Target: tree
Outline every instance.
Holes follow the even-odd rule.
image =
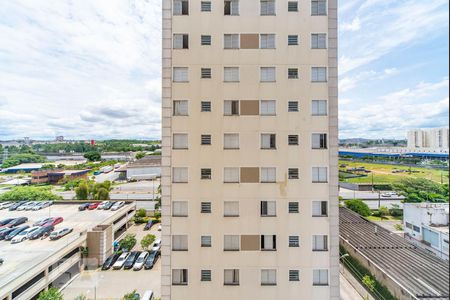
[[[93,162],[95,161],[99,161],[101,160],[101,156],[100,152],[96,151],[89,151],[84,154],[84,158],[85,158],[89,161]]]
[[[152,234],[147,234],[149,235],[144,236],[142,240],[141,241],[141,245],[142,249],[146,250],[147,251],[152,244],[153,244],[156,239],[156,236]]]
[[[25,199],[31,201],[35,201],[58,200],[62,200],[62,197],[52,193],[51,187],[47,186],[42,187],[30,186],[26,186],[22,187],[15,187],[11,190],[7,192],[0,195],[0,201],[20,201]]]
[[[147,155],[146,154],[145,152],[138,152],[135,157],[137,158],[135,159],[139,159],[138,160],[143,158]]]
[[[379,211],[379,214],[380,218],[383,218],[389,215],[389,209],[385,206],[381,206],[378,211]]]
[[[345,202],[345,206],[349,209],[361,215],[362,216],[366,217],[371,215],[371,211],[367,204],[362,201],[363,200],[356,199],[354,200],[349,200]]]
[[[448,184],[440,184],[427,179],[421,178],[406,178],[397,183],[393,184],[394,190],[405,197],[405,202],[410,203],[433,202],[449,202],[449,188]]]
[[[136,244],[137,242],[136,235],[134,234],[127,234],[120,242],[119,244],[121,249],[124,249],[128,251],[131,251]]]
[[[55,288],[50,288],[46,291],[43,291],[39,294],[38,299],[39,300],[63,300],[63,297],[59,290]]]
[[[136,216],[136,217],[141,218],[142,218],[146,217],[147,213],[145,209],[139,209],[138,211],[137,209]]]
[[[102,187],[100,188],[99,188],[96,194],[95,199],[98,200],[108,200],[110,199],[109,192],[108,190]]]
[[[80,295],[75,298],[73,299],[76,300],[87,300],[87,297],[84,295]]]
[[[88,184],[85,182],[81,182],[75,190],[76,198],[78,200],[85,200],[89,199],[89,191]]]
[[[42,156],[36,154],[30,153],[18,153],[20,154],[15,154],[11,156],[3,161],[2,168],[8,168],[19,165],[23,163],[42,163],[46,161],[46,158]]]
[[[138,300],[140,299],[139,294],[138,295],[135,289],[133,292],[126,294],[123,296],[122,300]]]

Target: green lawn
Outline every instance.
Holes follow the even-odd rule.
[[[369,219],[367,220],[374,221],[403,221],[403,219],[402,217],[398,217],[388,216],[381,218],[382,217],[370,216],[365,218]]]
[[[446,184],[449,180],[448,175],[448,171],[443,171],[439,170],[416,167],[411,168],[411,171],[417,171],[417,173],[411,173],[407,172],[401,173],[392,173],[393,169],[402,170],[410,171],[410,168],[405,166],[400,166],[381,164],[377,164],[361,162],[356,162],[340,161],[340,165],[345,163],[348,167],[339,169],[344,170],[347,168],[364,167],[368,170],[372,171],[372,173],[367,173],[367,177],[353,178],[345,179],[344,182],[357,183],[372,183],[372,175],[373,177],[373,182],[377,184],[389,183],[393,183],[399,181],[403,178],[424,178],[441,183],[441,177]]]

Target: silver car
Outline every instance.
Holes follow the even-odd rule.
[[[144,266],[146,260],[149,254],[149,253],[145,251],[140,254],[135,263],[133,269],[135,271],[137,271],[141,270]]]

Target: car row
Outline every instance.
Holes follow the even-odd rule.
[[[48,207],[52,205],[54,201],[19,201],[15,202],[7,201],[8,202],[4,202],[0,203],[0,210],[4,209],[8,209],[10,211],[37,211]]]
[[[123,201],[114,202],[112,201],[104,201],[102,202],[84,203],[78,207],[79,211],[92,210],[107,210],[116,211],[125,206],[125,202]]]

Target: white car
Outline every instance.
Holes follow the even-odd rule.
[[[142,269],[144,266],[146,260],[149,254],[149,253],[145,251],[140,254],[135,263],[133,269],[134,271],[138,271]]]
[[[117,202],[113,205],[111,209],[112,211],[116,211],[123,207],[125,204],[125,202],[124,201],[121,201]]]
[[[111,202],[109,201],[103,201],[98,207],[97,209],[99,210],[104,209],[105,206]]]
[[[26,212],[27,211],[33,210],[34,207],[39,206],[40,206],[42,202],[36,201],[31,202],[29,205],[28,204],[25,208]]]
[[[13,203],[11,202],[3,202],[1,203],[0,204],[0,210],[3,209],[9,208]]]
[[[30,235],[34,232],[40,228],[40,227],[37,226],[26,229],[14,237],[11,241],[12,244],[20,243],[29,238],[29,234]]]
[[[120,255],[120,256],[114,264],[113,267],[114,270],[120,270],[123,266],[129,254],[130,253],[124,253]]]
[[[155,241],[153,245],[153,247],[151,251],[159,252],[161,249],[161,239],[159,239]]]
[[[19,211],[23,211],[27,209],[27,207],[32,206],[30,205],[34,205],[34,202],[27,202],[19,206],[16,210]]]

